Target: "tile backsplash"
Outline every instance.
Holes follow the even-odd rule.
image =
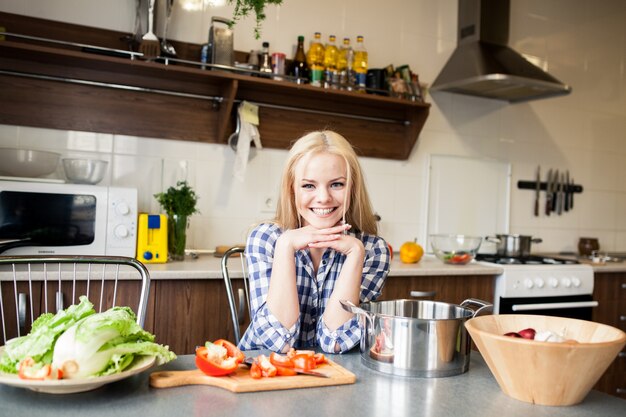
[[[623,67],[626,60],[626,1],[614,0],[582,1],[556,0],[511,0],[511,47],[541,60],[552,74],[574,88],[569,96],[512,105],[498,101],[441,93],[428,98],[432,104],[430,116],[408,161],[361,158],[374,206],[381,217],[381,233],[396,248],[406,240],[424,241],[428,230],[429,157],[435,154],[454,155],[508,162],[512,167],[509,232],[542,237],[543,243],[532,246],[535,251],[575,251],[579,236],[597,236],[603,249],[626,251],[626,74]],[[251,224],[271,217],[283,161],[287,155],[285,150],[263,149],[249,163],[244,183],[232,178],[234,154],[228,146],[150,138],[0,125],[0,145],[55,150],[66,156],[96,156],[110,162],[103,184],[139,188],[139,210],[158,213],[159,207],[152,195],[185,178],[199,194],[200,213],[191,217],[189,248],[210,248],[220,244],[242,243]],[[457,0],[389,0],[382,8],[379,2],[359,0],[306,2],[286,0],[281,7],[268,7],[262,35],[273,50],[293,55],[297,35],[304,34],[308,40],[314,31],[342,36],[364,35],[370,56],[370,67],[409,64],[423,82],[432,83],[456,45]],[[64,1],[0,0],[0,11],[4,11],[132,32],[135,1],[127,0],[109,2],[83,1],[69,9]],[[559,215],[533,217],[534,191],[517,189],[517,180],[533,180],[538,164],[545,176],[548,168],[567,169],[585,191],[575,196],[575,210]],[[198,12],[184,11],[177,2],[168,34],[174,39],[204,43],[211,16],[230,16],[230,6],[217,7]],[[242,50],[260,49],[261,40],[255,40],[252,33],[253,19],[246,19],[235,26],[235,49]],[[54,176],[63,179],[62,166]],[[320,22],[317,27],[307,22]]]

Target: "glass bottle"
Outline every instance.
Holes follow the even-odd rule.
[[[356,45],[354,49],[354,60],[352,68],[354,72],[356,89],[360,92],[365,92],[366,82],[366,78],[368,66],[368,54],[364,45],[364,40],[363,36],[357,36],[357,41]]]
[[[259,71],[262,73],[266,73],[270,74],[272,73],[272,69],[271,58],[269,54],[269,42],[263,42],[262,45],[262,50],[261,55],[260,66]]]
[[[337,59],[339,51],[336,45],[336,39],[335,35],[330,35],[328,42],[325,46],[324,61],[324,88],[337,88]]]
[[[309,67],[309,74],[311,85],[317,86],[321,86],[322,82],[324,67],[324,47],[321,42],[321,32],[315,32],[314,37],[307,53],[307,63]]]
[[[304,50],[304,36],[298,36],[298,40],[296,52],[294,57],[288,74],[298,78],[296,81],[299,84],[304,83],[308,79],[309,75],[309,68],[306,60],[306,56]]]
[[[339,51],[337,63],[338,82],[339,88],[344,89],[351,90],[354,84],[354,78],[352,75],[353,71],[352,69],[354,58],[354,52],[350,44],[350,38],[343,38],[343,43]]]

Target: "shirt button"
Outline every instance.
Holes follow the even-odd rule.
[[[334,338],[337,338],[338,336],[337,332],[334,332],[330,335]]]
[[[322,263],[322,265],[326,265],[326,260],[324,260],[320,263]]]

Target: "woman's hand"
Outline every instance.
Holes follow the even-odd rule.
[[[337,247],[343,247],[347,250],[349,245],[342,243],[336,243],[333,247],[332,243],[351,237],[343,234],[352,226],[346,224],[324,229],[317,229],[311,226],[305,226],[301,228],[289,230],[282,234],[279,238],[280,244],[288,246],[293,252],[310,247],[324,248],[329,247],[342,252],[347,253]]]

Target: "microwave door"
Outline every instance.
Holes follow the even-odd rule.
[[[17,247],[30,246],[34,245],[33,241],[29,237],[24,239],[1,240],[0,241],[0,255],[5,252],[9,250]]]

